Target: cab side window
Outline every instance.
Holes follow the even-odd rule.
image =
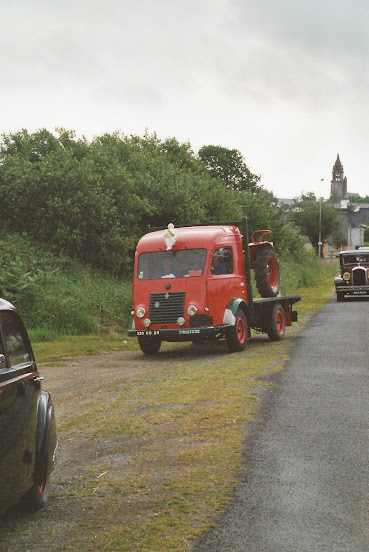
[[[228,274],[233,273],[233,260],[232,249],[223,247],[218,249],[214,251],[211,264],[211,273],[215,275]]]
[[[3,311],[1,314],[1,322],[4,345],[6,350],[5,352],[8,356],[11,368],[23,363],[32,361],[32,354],[26,332],[22,322],[16,313],[11,311]]]

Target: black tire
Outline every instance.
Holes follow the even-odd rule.
[[[253,268],[254,268],[256,285],[260,295],[265,298],[271,297],[275,297],[278,295],[280,282],[280,277],[279,264],[274,250],[269,247],[263,247],[257,252]]]
[[[46,477],[43,481],[38,484],[34,484],[25,495],[25,501],[28,509],[32,511],[40,510],[42,508],[46,505],[48,499],[50,482],[49,481],[49,477]]]
[[[194,345],[200,345],[204,343],[206,339],[205,336],[201,335],[202,334],[197,334],[192,337],[192,340],[191,340]]]
[[[239,308],[236,313],[236,321],[235,325],[230,328],[226,336],[226,340],[228,348],[232,352],[238,352],[243,351],[246,345],[248,334],[248,327],[246,318],[245,314],[242,309]]]
[[[344,301],[344,293],[342,292],[337,292],[337,302],[341,302]]]
[[[268,331],[268,335],[271,341],[279,341],[283,339],[285,332],[286,325],[285,314],[284,310],[280,303],[276,303],[273,308],[271,314]]]
[[[156,354],[159,352],[161,345],[161,341],[159,338],[150,336],[138,336],[138,339],[140,347],[143,353],[147,355],[151,355]]]

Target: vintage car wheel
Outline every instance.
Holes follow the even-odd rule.
[[[46,504],[48,498],[49,492],[49,477],[47,477],[39,483],[35,483],[29,490],[25,495],[26,503],[30,510],[34,511],[43,508]]]
[[[274,297],[278,295],[279,289],[280,279],[279,264],[274,250],[268,247],[269,248],[263,248],[257,253],[253,268],[254,268],[256,285],[261,297],[267,298],[268,297]]]
[[[285,332],[286,325],[285,314],[284,310],[280,303],[276,303],[273,308],[271,314],[268,331],[268,336],[271,341],[278,341],[283,339]]]
[[[159,338],[150,336],[138,336],[138,341],[141,349],[144,354],[149,355],[157,354],[159,352],[161,345],[161,341]]]
[[[344,293],[342,292],[337,292],[337,302],[341,302],[344,301]]]
[[[236,313],[236,321],[235,325],[230,328],[226,336],[227,346],[231,352],[239,352],[245,349],[248,333],[247,321],[245,314],[242,309],[239,308]]]

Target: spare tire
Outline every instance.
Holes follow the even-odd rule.
[[[269,247],[263,247],[257,252],[253,268],[254,268],[256,284],[258,290],[262,298],[275,297],[278,295],[280,282],[280,277],[279,264],[274,250]]]

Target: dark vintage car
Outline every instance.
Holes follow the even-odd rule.
[[[339,256],[340,262],[340,276],[335,278],[335,284],[337,297],[337,301],[343,301],[346,296],[369,296],[369,248],[361,248],[357,250],[353,250],[341,251]]]
[[[57,445],[56,429],[54,409],[49,394],[41,389],[41,380],[26,329],[15,307],[6,301],[0,298],[0,513],[15,505],[23,497],[30,508],[39,509],[46,503],[49,489],[49,476],[54,467]]]

